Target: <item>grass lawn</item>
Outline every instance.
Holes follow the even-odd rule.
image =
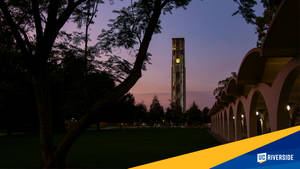
[[[69,168],[127,168],[167,158],[187,153],[218,145],[219,143],[204,129],[195,129],[191,128],[183,129],[154,129],[132,129],[110,130],[95,132],[87,132],[80,137],[73,146],[68,157],[67,163]],[[4,136],[0,137],[0,168],[37,168],[40,166],[39,155],[39,140],[38,136],[25,136],[20,135],[11,137]],[[61,138],[60,134],[57,139]]]

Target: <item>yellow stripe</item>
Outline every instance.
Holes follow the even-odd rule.
[[[211,168],[242,155],[270,143],[287,136],[296,132],[300,130],[300,126],[290,128],[262,135],[234,142],[218,146],[195,152],[182,155],[167,159],[147,164],[131,168],[134,169],[188,169]]]

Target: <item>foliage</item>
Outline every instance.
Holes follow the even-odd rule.
[[[186,121],[189,126],[200,126],[206,123],[210,123],[210,116],[208,115],[209,111],[210,110],[206,107],[201,111],[198,107],[195,102],[193,102],[190,108],[186,111],[187,117]]]
[[[187,121],[188,125],[196,126],[200,126],[203,122],[203,118],[201,117],[203,117],[202,113],[198,107],[195,102],[193,102],[190,108],[186,111],[187,115]]]
[[[210,123],[211,121],[209,113],[210,109],[208,107],[204,107],[202,111],[204,117],[203,118],[203,122],[206,123]]]
[[[171,101],[170,105],[171,106],[167,108],[166,115],[166,122],[172,126],[178,126],[183,125],[185,120],[184,119],[184,114],[183,114],[181,106],[179,104],[173,103]]]
[[[121,8],[120,10],[115,10],[112,12],[118,15],[115,19],[111,19],[107,30],[103,29],[101,33],[98,37],[99,42],[97,44],[104,54],[110,56],[113,52],[115,48],[123,48],[129,50],[131,55],[136,56],[139,51],[137,47],[142,44],[143,37],[144,37],[147,30],[146,28],[149,27],[150,22],[151,18],[155,11],[155,0],[149,0],[147,1],[143,0],[133,1],[130,6]],[[164,14],[171,13],[173,8],[177,8],[181,7],[185,8],[191,0],[166,0],[162,2],[162,9],[161,9]],[[161,22],[159,19],[158,22],[155,26],[153,34],[157,34],[160,33],[162,28],[160,24]],[[151,64],[150,59],[151,54],[147,53],[145,58],[145,62],[143,65],[143,70],[146,70],[146,63]],[[130,71],[129,64],[124,70]],[[112,55],[116,57],[118,56]]]
[[[145,104],[144,103],[140,103],[135,106],[136,108],[135,107],[136,111],[136,119],[137,125],[142,125],[144,122],[144,124],[148,122],[149,121],[148,117],[147,108]]]
[[[272,19],[282,0],[261,0],[261,2],[264,8],[264,12],[263,12],[262,16],[257,16],[255,13],[254,7],[258,4],[257,0],[232,0],[239,5],[238,10],[232,15],[240,14],[245,20],[248,23],[256,25],[256,32],[258,35],[257,47],[261,47],[264,40],[264,38],[269,27]]]
[[[151,124],[158,123],[158,124],[162,123],[164,116],[164,110],[162,106],[161,106],[157,96],[154,96],[151,104],[150,107],[149,113]]]
[[[218,86],[214,91],[213,93],[216,99],[218,100],[221,98],[219,98],[226,87],[231,79],[237,77],[237,76],[236,72],[232,72],[231,75],[232,76],[227,77],[227,78],[218,82]]]
[[[121,98],[114,103],[111,104],[107,107],[106,111],[102,112],[103,118],[100,118],[99,120],[112,122],[125,123],[129,123],[131,124],[136,121],[135,101],[135,99],[132,94],[127,94]]]

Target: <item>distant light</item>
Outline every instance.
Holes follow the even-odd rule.
[[[232,117],[234,121],[235,117],[235,116]]]
[[[244,115],[242,113],[241,118],[244,118]]]
[[[288,106],[286,107],[289,112],[291,109],[290,105],[286,105]]]
[[[179,64],[180,62],[180,58],[176,58],[176,63]]]
[[[259,116],[259,112],[257,110],[256,112],[256,116]]]

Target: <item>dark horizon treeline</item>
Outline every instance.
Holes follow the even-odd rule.
[[[55,132],[61,132],[66,130],[66,121],[73,119],[79,119],[82,113],[89,104],[95,100],[98,96],[103,94],[105,90],[109,90],[113,88],[115,84],[112,77],[105,73],[95,69],[84,74],[85,70],[81,69],[84,61],[79,57],[65,57],[60,64],[53,64],[51,90],[54,113],[54,117],[53,124]],[[20,57],[12,51],[6,51],[14,48],[4,48],[1,45],[0,56],[0,78],[0,131],[4,131],[9,135],[13,132],[17,131],[38,133],[39,124],[35,104],[35,99],[30,77],[25,69],[15,62],[15,58]],[[103,122],[114,123],[125,123],[128,125],[164,126],[169,127],[182,125],[195,126],[199,126],[204,123],[208,123],[210,120],[208,115],[209,109],[205,108],[201,111],[194,102],[185,114],[181,111],[181,107],[171,103],[169,107],[165,110],[160,104],[158,99],[155,95],[148,111],[145,104],[141,103],[136,104],[134,96],[129,93],[117,100],[112,104],[106,106],[103,111],[93,118],[95,123]],[[82,82],[85,77],[85,83]]]
[[[148,109],[144,103],[135,103],[135,99],[133,95],[129,93],[130,94],[125,95],[122,99],[111,105],[106,109],[105,113],[100,114],[100,122],[126,123],[126,125],[134,125],[138,126],[145,125],[157,127],[162,126],[166,127],[181,126],[183,125],[188,126],[200,127],[202,124],[210,122],[210,118],[208,114],[210,110],[206,107],[201,111],[194,102],[186,112],[182,112],[181,107],[171,102],[169,106],[165,109],[160,103],[157,97],[158,96],[154,96],[151,104]]]
[[[171,103],[169,107],[165,110],[160,104],[158,99],[155,95],[148,111],[145,104],[141,103],[135,103],[135,99],[132,94],[128,93],[118,101],[108,106],[94,118],[94,123],[104,122],[117,124],[122,123],[129,125],[141,126],[144,125],[158,127],[188,126],[199,127],[205,123],[209,123],[210,119],[208,115],[209,109],[205,108],[201,111],[194,102],[185,114],[181,111],[181,107]],[[0,88],[1,92],[0,112],[0,131],[5,132],[10,135],[14,132],[23,132],[38,133],[39,124],[35,106],[35,101],[30,81],[24,72],[16,71],[13,76],[18,76],[23,77],[13,79],[5,78],[1,78]],[[66,122],[79,119],[82,106],[85,104],[80,96],[80,91],[75,89],[76,84],[69,85],[61,83],[51,84],[53,93],[55,113],[54,120],[55,132],[63,132],[67,129]],[[111,87],[108,84],[112,85],[114,83],[109,83],[108,77],[100,74],[92,73],[88,77],[94,80],[92,81],[107,79],[107,86],[103,86],[102,89]],[[92,90],[92,84],[88,90],[88,92],[93,100],[93,95],[97,92],[101,93],[102,91],[98,91]],[[65,88],[71,88],[74,90],[62,90]],[[74,102],[78,104],[71,104]]]

